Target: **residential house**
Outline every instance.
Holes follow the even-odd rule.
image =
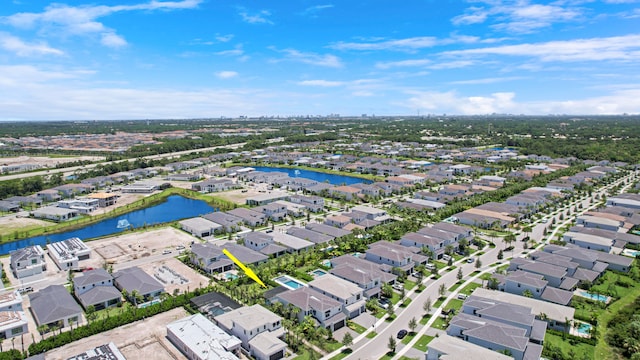
[[[126,290],[129,300],[139,306],[138,301],[135,296],[136,294],[142,297],[144,303],[160,299],[161,294],[165,291],[164,287],[161,283],[138,267],[125,268],[113,273],[114,284],[121,292]]]
[[[101,310],[110,307],[116,306],[121,303],[121,293],[113,284],[113,276],[104,269],[95,269],[83,272],[82,274],[74,277],[73,280],[74,294],[86,310],[89,306],[93,306],[95,310]]]
[[[287,234],[309,241],[313,242],[315,244],[321,244],[326,243],[334,239],[334,237],[310,230],[293,226],[287,229]]]
[[[31,212],[31,215],[36,218],[55,221],[58,222],[66,221],[74,218],[79,215],[79,211],[75,209],[68,209],[57,207],[48,206],[37,209]]]
[[[192,190],[207,193],[218,192],[230,190],[235,188],[238,186],[230,179],[208,179],[191,185]]]
[[[235,360],[239,359],[240,349],[242,342],[240,339],[227,333],[208,319],[203,315],[198,313],[172,322],[167,325],[167,338],[190,360]]]
[[[258,360],[276,360],[285,357],[286,343],[279,339],[284,336],[284,329],[282,326],[282,319],[278,316],[260,305],[257,304],[249,307],[243,307],[214,317],[216,324],[222,329],[228,333],[235,336],[241,340],[243,348]]]
[[[237,216],[224,212],[213,212],[203,215],[202,214],[202,218],[213,222],[222,226],[222,230],[226,232],[235,232],[240,230],[243,223],[243,219]]]
[[[410,250],[411,248],[382,240],[375,243],[370,244],[368,249],[365,254],[365,259],[374,263],[390,265],[393,268],[398,268],[409,275],[416,265],[425,264],[429,261],[426,256],[415,253]]]
[[[202,238],[213,236],[217,231],[223,231],[223,226],[219,224],[209,220],[203,217],[195,217],[179,221],[181,229],[197,237]]]
[[[50,256],[56,265],[62,270],[79,269],[79,261],[90,259],[91,250],[83,241],[76,237],[48,244],[47,249]]]
[[[8,339],[28,333],[28,319],[22,307],[22,297],[18,290],[11,291],[4,291],[0,293],[0,339]]]
[[[349,201],[353,200],[358,197],[358,195],[362,193],[362,190],[348,185],[344,185],[342,186],[337,186],[329,190],[330,195],[337,198],[340,197],[345,199],[345,200]]]
[[[248,226],[252,227],[256,227],[265,223],[266,217],[263,213],[249,209],[243,208],[238,208],[227,211],[227,213],[242,219],[244,223]]]
[[[343,303],[308,287],[302,287],[294,290],[289,290],[276,295],[276,300],[286,306],[290,304],[300,310],[297,315],[301,324],[306,316],[311,316],[323,327],[335,331],[346,325],[346,316],[343,310]]]
[[[47,325],[49,329],[56,328],[64,328],[72,324],[79,325],[82,321],[82,309],[76,302],[64,285],[50,285],[29,296],[31,308],[30,309],[35,321],[38,326]]]
[[[508,356],[478,345],[463,340],[457,337],[451,336],[445,334],[437,337],[430,341],[427,347],[426,360],[447,360],[462,359],[470,357],[470,354],[473,354],[473,360],[512,360],[513,356]]]
[[[194,243],[191,247],[190,259],[191,263],[198,267],[202,270],[210,274],[215,273],[219,273],[231,270],[233,267],[233,261],[226,257],[223,253],[221,248],[208,242],[202,244],[198,243]]]
[[[349,320],[359,315],[365,311],[365,303],[364,290],[355,284],[331,274],[326,274],[308,283],[309,288],[313,289],[338,301],[343,305],[343,311]]]
[[[46,263],[44,257],[44,251],[41,246],[37,245],[10,251],[10,265],[15,277],[19,279],[38,274],[46,271]]]
[[[268,234],[260,232],[250,232],[242,235],[242,237],[244,240],[244,246],[250,249],[261,253],[267,256],[272,257],[278,257],[285,254],[287,252],[288,248],[275,243],[272,236]]]

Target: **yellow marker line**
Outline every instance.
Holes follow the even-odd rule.
[[[223,249],[223,253],[228,257],[239,267],[245,272],[245,274],[262,286],[267,287],[251,269],[246,266],[241,262],[226,249]]]

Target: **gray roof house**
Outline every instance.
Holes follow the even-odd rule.
[[[258,360],[263,360],[280,359],[284,356],[286,345],[280,338],[284,336],[284,329],[282,326],[282,319],[277,315],[257,304],[249,307],[242,307],[214,317],[216,324],[228,333],[237,337],[242,341],[242,347]]]
[[[484,298],[472,295],[465,300],[460,314],[456,315],[450,322],[447,334],[451,336],[457,336],[474,344],[494,350],[509,350],[516,360],[535,359],[540,359],[547,324],[543,321],[537,319],[531,308],[515,304],[502,302],[489,298]]]
[[[60,285],[51,285],[29,296],[31,307],[31,311],[38,326],[42,325],[68,327],[70,323],[79,324],[82,320],[82,308],[76,302],[64,286]]]
[[[233,266],[233,262],[224,255],[221,248],[219,246],[208,243],[194,243],[191,247],[191,254],[190,259],[191,263],[210,274],[216,272],[218,273],[231,270]]]
[[[428,348],[426,356],[426,360],[455,360],[469,358],[471,353],[473,355],[473,360],[512,360],[513,357],[499,353],[463,340],[457,337],[450,336],[445,334],[435,338],[428,344]]]
[[[40,245],[36,245],[15,250],[10,252],[10,267],[13,271],[14,275],[18,279],[41,273],[46,271],[46,263],[44,257],[44,251]]]
[[[74,277],[73,281],[74,291],[75,295],[85,309],[92,305],[96,310],[100,310],[109,307],[118,305],[121,301],[121,293],[113,284],[113,278],[105,269],[95,269],[94,270],[84,271],[81,275]]]
[[[137,267],[132,267],[116,271],[113,275],[115,286],[122,291],[126,290],[128,292],[130,299],[133,299],[131,295],[135,291],[144,298],[144,301],[150,301],[159,298],[161,294],[165,291],[163,285],[153,277],[149,275],[141,269]]]
[[[309,241],[313,242],[315,244],[321,244],[326,243],[334,239],[334,237],[310,230],[293,226],[287,229],[287,234]]]
[[[337,238],[348,235],[352,232],[332,226],[324,224],[314,223],[309,223],[305,225],[306,229],[318,232],[324,234],[329,235],[335,238]]]
[[[311,316],[318,321],[320,325],[333,331],[340,329],[346,325],[346,316],[343,311],[343,304],[340,302],[315,290],[306,287],[302,287],[297,289],[284,292],[276,295],[276,299],[285,305],[291,304],[301,310],[298,314],[298,319],[302,324],[305,316]]]

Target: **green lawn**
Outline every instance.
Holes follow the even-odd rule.
[[[342,359],[346,357],[352,353],[352,350],[350,349],[343,349],[339,354],[331,358],[330,360],[338,360]]]
[[[405,290],[411,290],[414,286],[415,288],[416,282],[408,280],[405,280],[404,285]]]
[[[348,327],[353,330],[360,334],[364,333],[367,330],[364,327],[352,321],[349,321],[348,323]]]
[[[410,331],[407,336],[404,337],[401,341],[401,343],[406,345],[407,344],[416,336],[415,332],[413,335]]]
[[[435,329],[443,330],[446,329],[446,324],[445,320],[442,316],[438,316],[438,318],[432,323],[431,327]]]
[[[413,347],[421,351],[426,352],[428,343],[434,339],[434,337],[432,336],[424,335],[420,337],[420,338],[414,345]]]
[[[444,301],[445,298],[443,297],[444,298],[439,298],[434,304],[433,302],[432,308],[435,308],[433,309],[440,307],[440,306]]]
[[[461,310],[461,308],[463,304],[463,300],[457,299],[451,299],[447,304],[446,308],[449,309],[453,308],[454,309],[456,310],[456,314],[460,308]]]
[[[436,261],[438,260],[434,261],[433,262],[433,263],[436,267],[439,270],[447,266],[448,266],[446,262]]]
[[[425,315],[427,316],[422,316],[422,317],[419,322],[422,325],[426,325],[429,320],[431,317],[431,315]]]
[[[458,288],[463,282],[464,284],[464,281],[462,280],[460,280],[458,281],[448,289],[451,293],[452,292]]]
[[[293,359],[298,360],[307,360],[311,358],[311,356],[310,352],[314,352],[315,354],[315,358],[317,359],[321,357],[317,352],[305,348],[301,348],[298,353],[298,356],[297,356]]]
[[[481,284],[477,283],[470,283],[461,290],[460,293],[462,293],[466,295],[471,295],[471,294],[476,288],[481,287]]]
[[[555,349],[559,349],[564,354],[565,358],[567,358],[591,360],[594,359],[594,353],[595,347],[584,343],[576,343],[573,346],[569,341],[563,340],[561,336],[556,335],[547,333],[544,340],[544,347],[548,349],[549,347],[553,347]],[[571,357],[568,355],[574,355]]]

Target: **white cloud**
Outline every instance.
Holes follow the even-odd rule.
[[[18,56],[24,57],[38,55],[58,55],[56,56],[64,55],[63,51],[51,47],[44,42],[34,43],[26,43],[19,38],[9,34],[4,33],[0,33],[0,48],[13,53]]]
[[[329,54],[324,54],[324,55],[313,53],[307,53],[303,52],[293,49],[288,49],[278,50],[272,47],[272,50],[278,51],[286,55],[284,60],[299,62],[312,65],[327,67],[339,68],[343,66],[342,62],[340,60],[337,56]]]
[[[46,7],[43,13],[18,13],[0,18],[0,21],[15,27],[26,29],[40,27],[44,33],[56,35],[60,34],[65,35],[85,36],[95,34],[99,34],[102,45],[113,47],[120,47],[126,45],[126,40],[121,36],[116,34],[116,31],[105,26],[96,20],[119,12],[134,11],[141,11],[185,9],[196,8],[203,0],[163,1],[153,1],[146,3],[127,5],[116,5],[110,6],[102,5],[73,7],[63,4],[52,4]]]
[[[228,34],[224,35],[216,35],[216,40],[220,42],[228,42],[232,40],[234,36],[233,34]]]
[[[300,81],[296,83],[299,85],[306,86],[327,87],[337,87],[345,85],[345,83],[340,81],[317,80],[306,80],[304,81]]]
[[[127,45],[127,43],[125,39],[118,35],[114,33],[104,32],[106,33],[102,33],[101,38],[101,43],[106,46],[108,47],[117,48],[122,47]]]
[[[452,81],[448,84],[459,85],[468,85],[489,84],[503,82],[519,80],[524,79],[524,77],[518,76],[514,76],[510,77],[494,77],[490,78],[472,79],[468,80]]]
[[[397,39],[380,41],[362,42],[338,42],[331,45],[328,47],[339,50],[376,50],[413,51],[424,48],[432,47],[438,44],[437,38],[428,36],[423,37],[415,37],[403,39]]]
[[[465,14],[454,17],[451,21],[455,25],[466,25],[483,23],[487,21],[493,21],[493,28],[510,33],[529,33],[544,28],[552,26],[554,23],[574,21],[581,19],[583,15],[583,9],[571,6],[562,7],[560,2],[553,3],[548,5],[538,4],[531,4],[529,0],[512,1],[492,0],[490,1],[479,1],[485,3],[486,6],[473,6],[466,9]]]
[[[234,71],[221,71],[215,73],[216,77],[220,78],[221,79],[229,79],[238,76],[238,73]]]
[[[267,18],[272,15],[268,10],[263,10],[259,12],[254,14],[250,14],[244,10],[239,12],[239,14],[244,22],[251,24],[275,24]]]
[[[443,52],[442,55],[455,56],[482,56],[491,55],[533,57],[545,62],[556,61],[572,62],[577,61],[601,61],[605,60],[636,61],[640,58],[640,35],[634,34],[630,35],[602,38],[581,39],[562,41],[553,41],[541,43],[529,43],[514,45],[510,45]]]
[[[432,61],[427,59],[414,59],[410,60],[406,60],[391,62],[380,62],[376,64],[376,67],[380,69],[386,69],[400,67],[420,67],[428,65],[432,63]]]
[[[302,13],[303,16],[307,16],[316,17],[318,12],[328,9],[335,7],[331,4],[325,4],[323,5],[318,5],[309,7],[305,9]]]
[[[409,98],[401,105],[410,110],[420,109],[426,112],[469,115],[501,113],[522,114],[603,114],[640,113],[640,88],[636,88],[612,92],[611,94],[588,98],[580,99],[519,102],[515,101],[516,94],[512,92],[503,92],[477,96],[467,96],[461,95],[454,91],[442,92],[426,92],[408,91]]]

